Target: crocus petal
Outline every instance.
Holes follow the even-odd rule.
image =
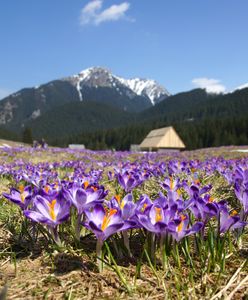
[[[38,197],[37,195],[34,201],[34,204],[37,209],[42,215],[48,219],[51,219],[51,216],[49,212],[49,204],[50,202],[44,198],[38,195]]]
[[[38,212],[29,210],[26,210],[23,212],[26,217],[36,222],[41,223],[45,223],[49,220],[43,216],[43,215]]]

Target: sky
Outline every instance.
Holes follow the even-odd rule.
[[[140,77],[154,79],[162,85],[172,94],[192,89],[198,87],[205,88],[211,92],[229,92],[240,86],[248,83],[248,0],[242,0],[101,0],[0,0],[0,99],[25,87],[31,87],[57,79],[75,74],[87,68],[94,66],[106,67],[111,70],[113,74],[126,78]]]

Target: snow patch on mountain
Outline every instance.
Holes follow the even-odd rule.
[[[73,76],[65,79],[71,81],[77,89],[79,96],[80,101],[84,100],[82,94],[83,86],[86,85],[92,87],[110,87],[116,89],[117,93],[123,94],[124,90],[123,89],[127,88],[125,94],[131,99],[138,95],[146,97],[150,100],[152,105],[154,105],[170,95],[168,91],[154,80],[137,78],[131,79],[125,79],[121,77],[112,74],[108,69],[100,67],[92,67],[82,71],[78,74]]]
[[[149,98],[153,106],[154,104],[155,106],[157,100],[161,99],[161,97],[165,97],[170,95],[168,91],[154,80],[148,79],[135,78],[133,79],[128,79],[120,78],[119,76],[119,80],[125,85],[135,92],[137,95],[141,96],[145,96]]]
[[[78,80],[76,84],[76,86],[79,96],[80,101],[83,101],[82,92],[81,94],[80,80]]]
[[[31,115],[31,119],[35,119],[39,117],[41,114],[41,113],[40,109],[36,109],[38,110],[34,110]]]
[[[243,89],[248,88],[248,83],[244,84],[236,88],[235,89],[234,91]]]

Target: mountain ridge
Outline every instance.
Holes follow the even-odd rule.
[[[67,103],[82,102],[97,102],[108,105],[127,112],[138,112],[155,105],[169,96],[168,91],[153,80],[143,79],[124,79],[114,75],[106,69],[99,67],[93,67],[82,71],[78,74],[51,81],[47,83],[31,88],[24,88],[6,97],[0,101],[0,126],[6,127],[7,129],[20,131],[20,128],[24,128],[31,121],[41,116],[50,110]]]
[[[160,86],[155,82],[157,89],[153,90],[153,85],[155,81],[143,79],[124,79],[114,75],[105,69],[97,67],[85,70],[76,75],[49,82],[34,88],[25,88],[0,101],[0,129],[5,135],[14,131],[20,137],[25,128],[31,128],[33,132],[33,137],[37,139],[44,137],[50,144],[64,146],[69,142],[76,142],[85,143],[86,147],[95,147],[94,137],[102,147],[111,147],[124,150],[128,148],[131,143],[139,143],[144,136],[151,129],[172,125],[181,132],[189,147],[197,147],[218,145],[222,142],[235,143],[247,141],[246,134],[248,130],[246,113],[248,109],[248,88],[239,89],[230,93],[218,94],[209,93],[204,89],[196,89],[169,96],[163,87],[162,98],[160,99]],[[217,129],[215,133],[211,124],[215,124]],[[157,98],[152,105],[152,97]]]

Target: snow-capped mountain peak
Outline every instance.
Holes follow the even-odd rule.
[[[248,83],[244,84],[242,84],[242,85],[237,87],[237,88],[234,89],[234,91],[243,89],[248,88]]]
[[[168,91],[154,80],[148,79],[135,78],[131,79],[127,79],[119,78],[119,79],[122,83],[128,87],[138,95],[140,95],[148,97],[153,105],[154,105],[162,98],[164,99],[165,97],[170,95]]]
[[[69,79],[76,87],[78,91],[80,100],[83,101],[83,87],[85,86],[97,88],[100,87],[107,87],[111,88],[116,89],[119,94],[125,94],[128,98],[132,99],[136,96],[142,96],[148,98],[152,105],[154,105],[164,99],[170,95],[168,91],[154,80],[137,78],[131,79],[125,79],[121,77],[112,74],[110,70],[106,68],[100,67],[92,67],[82,71],[78,74],[71,77]]]

